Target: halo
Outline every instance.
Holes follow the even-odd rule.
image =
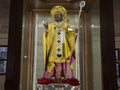
[[[57,12],[61,12],[63,16],[63,18],[64,20],[67,16],[67,11],[63,6],[59,5],[55,6],[51,9],[51,16],[54,20],[55,19],[54,16],[56,13]]]

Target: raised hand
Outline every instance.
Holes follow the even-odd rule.
[[[48,23],[45,23],[43,20],[42,22],[43,24],[45,29],[48,30]]]

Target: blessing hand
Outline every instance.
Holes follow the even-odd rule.
[[[48,30],[48,23],[45,23],[43,20],[42,22],[43,24],[45,29]]]

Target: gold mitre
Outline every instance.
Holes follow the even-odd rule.
[[[58,6],[54,6],[51,10],[51,15],[54,20],[54,14],[55,16],[56,12],[61,12],[63,16],[63,20],[64,19],[67,17],[67,13],[66,9],[62,6],[60,5],[56,5]]]

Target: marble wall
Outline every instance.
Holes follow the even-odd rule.
[[[92,46],[91,52],[92,58],[91,63],[92,61],[91,65],[92,63],[92,74],[93,72],[92,77],[92,87],[93,89],[91,90],[102,90],[102,69],[101,65],[102,67],[101,62],[101,46],[99,45],[101,45],[100,41],[101,43],[100,38],[100,23],[99,8],[99,0],[96,0],[92,7],[91,8],[89,12],[90,23],[90,27],[89,29],[91,33],[91,48]]]
[[[0,0],[0,45],[7,45],[8,35],[8,30],[9,16],[9,0]]]

